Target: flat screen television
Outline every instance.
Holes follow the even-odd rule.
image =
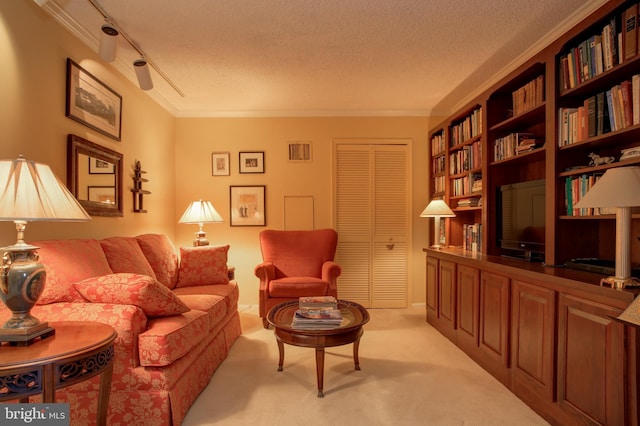
[[[544,261],[545,243],[545,179],[536,180],[504,185],[497,189],[497,230],[498,246],[502,249],[503,255],[531,261]]]

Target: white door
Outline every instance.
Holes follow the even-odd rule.
[[[334,143],[334,185],[335,227],[339,236],[336,260],[344,269],[338,280],[338,296],[342,299],[351,300],[369,308],[406,308],[408,301],[408,270],[409,226],[409,167],[408,163],[409,141],[403,140],[339,140]]]

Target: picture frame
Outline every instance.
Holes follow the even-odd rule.
[[[230,152],[213,152],[212,155],[212,176],[230,176]]]
[[[70,118],[92,129],[117,141],[121,140],[122,97],[71,59],[67,57],[66,106],[65,116]]]
[[[264,151],[259,151],[257,152],[239,152],[239,173],[243,174],[258,173],[265,173],[264,160]]]
[[[288,142],[288,162],[312,162],[312,142]]]
[[[91,202],[95,202],[104,204],[109,205],[115,205],[115,201],[116,193],[114,186],[88,186],[87,196],[87,200]]]
[[[230,186],[230,226],[266,226],[266,185],[258,185],[256,186]]]
[[[88,159],[89,164],[88,168],[89,174],[115,174],[115,164],[96,157],[89,156]]]

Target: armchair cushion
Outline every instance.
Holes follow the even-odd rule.
[[[313,277],[289,277],[269,281],[268,292],[269,297],[284,297],[288,298],[312,295],[326,295],[329,287],[329,283],[321,279]]]
[[[149,276],[126,273],[118,273],[98,277],[88,278],[73,285],[80,294],[90,302],[98,303],[125,304],[139,306],[148,317],[158,317],[175,315],[187,312],[191,309],[177,296],[170,290]]]
[[[227,272],[227,259],[229,244],[222,246],[184,247],[180,247],[180,262],[177,287],[198,286],[216,284],[228,284],[229,280]]]

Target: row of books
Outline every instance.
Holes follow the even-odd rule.
[[[472,174],[451,180],[451,191],[453,196],[468,195],[480,191],[482,188],[482,177],[481,173],[472,173]]]
[[[453,153],[449,155],[450,163],[450,174],[456,174],[475,169],[480,168],[482,164],[481,145],[480,141],[477,141]]]
[[[576,108],[560,108],[558,113],[559,129],[559,137],[558,142],[559,146],[566,146],[596,136],[640,124],[640,74],[632,76],[631,80],[626,80],[606,91],[587,98],[582,105]]]
[[[445,144],[445,139],[444,134],[440,133],[433,135],[431,139],[431,152],[432,156],[436,156],[436,155],[444,153],[446,147]]]
[[[446,170],[446,157],[444,156],[433,157],[433,173],[444,173]]]
[[[461,144],[472,138],[480,135],[482,131],[482,109],[481,107],[474,110],[472,113],[457,124],[451,127],[451,136],[450,145],[453,146]]]
[[[458,208],[473,207],[477,207],[482,206],[482,197],[474,197],[472,198],[466,198],[458,200],[457,205]]]
[[[580,42],[569,50],[567,54],[562,56],[561,61],[560,86],[563,90],[570,89],[611,69],[617,65],[634,58],[638,53],[638,38],[640,34],[638,30],[638,4],[636,3],[627,8],[619,17],[612,17],[602,28],[601,32],[593,35],[587,39]]]
[[[292,328],[299,329],[324,329],[338,327],[342,322],[342,315],[338,307],[336,298],[332,296],[310,296],[299,298],[298,307],[292,320]]]
[[[472,224],[463,224],[463,249],[474,252],[480,251],[481,247],[482,235],[482,224],[478,223]]]
[[[565,183],[565,204],[568,216],[587,216],[600,214],[600,209],[588,208],[575,208],[574,205],[584,197],[584,196],[603,174],[601,173],[595,173],[591,174],[585,174],[577,176],[571,176],[566,178]]]
[[[543,144],[538,138],[537,140],[533,133],[523,132],[516,133],[512,133],[506,136],[498,138],[494,141],[494,161],[498,161],[511,158],[522,153],[527,152],[539,147]]]
[[[434,186],[434,192],[437,193],[441,193],[445,192],[446,182],[446,176],[442,175],[443,176],[437,176],[433,178]]]
[[[512,93],[513,112],[515,116],[528,111],[543,103],[544,99],[544,79],[542,75],[537,77]]]

